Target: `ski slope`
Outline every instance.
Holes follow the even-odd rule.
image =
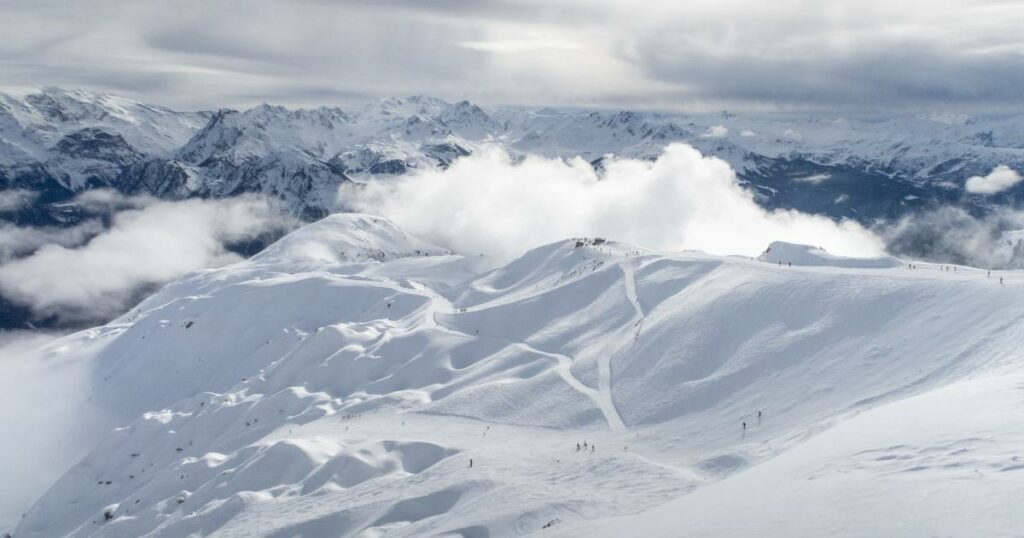
[[[453,254],[420,241],[381,217],[342,213],[302,228],[248,261],[196,273],[170,284],[110,324],[62,338],[42,349],[44,360],[88,369],[86,423],[101,434],[82,446],[83,457],[37,501],[13,531],[14,537],[87,536],[575,536],[1014,535],[1024,524],[1013,508],[1024,493],[1016,457],[1024,427],[1014,424],[1021,403],[1024,273],[945,268],[890,259],[849,260],[809,247],[775,243],[763,259],[657,252],[602,239],[569,239],[534,249],[506,265]]]

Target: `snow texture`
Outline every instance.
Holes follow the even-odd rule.
[[[856,536],[1011,535],[1024,524],[1014,501],[1024,495],[1020,389],[1024,274],[905,263],[894,260],[853,261],[799,245],[773,244],[763,260],[677,252],[659,253],[601,238],[567,239],[531,250],[509,263],[491,268],[487,259],[454,255],[415,239],[381,217],[346,213],[303,227],[251,260],[195,273],[166,286],[118,320],[48,343],[39,351],[46,364],[78,364],[88,371],[88,425],[105,434],[80,448],[83,457],[40,498],[12,532],[17,537],[88,536],[508,536],[537,533],[544,536]]]

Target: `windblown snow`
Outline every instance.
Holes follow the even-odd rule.
[[[495,268],[485,258],[460,256],[418,240],[382,217],[342,213],[302,228],[248,261],[195,273],[168,285],[119,319],[47,344],[41,355],[52,364],[79,363],[89,371],[90,424],[106,424],[94,446],[82,446],[82,457],[18,522],[12,536],[463,536],[856,536],[1009,535],[1024,526],[1016,501],[1024,497],[1021,410],[1024,274],[906,263],[890,258],[865,261],[834,256],[813,247],[775,243],[761,259],[656,251],[598,238],[569,239],[543,246]]]

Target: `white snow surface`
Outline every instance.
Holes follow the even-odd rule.
[[[81,363],[89,372],[90,421],[111,428],[35,504],[12,532],[15,537],[92,536],[588,536],[1014,536],[1024,525],[1016,501],[1024,497],[1021,410],[1024,272],[944,271],[929,264],[862,266],[805,247],[775,244],[771,251],[792,253],[793,266],[746,258],[655,252],[612,241],[581,238],[545,245],[501,267],[424,244],[380,217],[345,213],[304,227],[249,261],[193,274],[166,286],[118,320],[47,344],[41,355],[56,364]]]

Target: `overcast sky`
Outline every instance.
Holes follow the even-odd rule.
[[[180,108],[243,106],[266,102],[290,105],[343,104],[375,97],[422,93],[489,104],[538,104],[678,109],[765,109],[906,108],[1019,109],[1024,83],[1024,2],[1005,0],[643,0],[481,0],[293,0],[89,0],[0,0],[0,86],[59,86],[105,90]]]

